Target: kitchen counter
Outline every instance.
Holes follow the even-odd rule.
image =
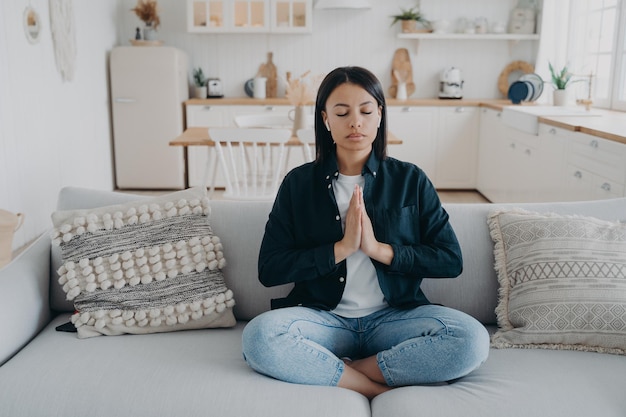
[[[581,132],[602,138],[626,144],[626,112],[622,112],[594,109],[594,112],[600,113],[602,117],[568,117],[564,116],[558,117],[540,117],[538,122],[569,130]]]
[[[580,132],[606,139],[626,144],[626,112],[615,111],[592,108],[593,113],[601,117],[554,116],[539,116],[537,120],[541,123],[576,132]],[[506,100],[492,100],[481,102],[481,106],[493,109],[501,112],[505,106],[511,106],[510,102]],[[534,106],[534,104],[522,104],[519,106]]]
[[[603,110],[594,108],[593,111],[601,114],[601,117],[551,116],[538,116],[538,122],[573,131],[577,131],[610,140],[626,144],[626,112]],[[451,100],[434,98],[430,99],[415,99],[399,100],[387,97],[387,105],[392,106],[436,106],[447,107],[478,106],[500,111],[506,106],[511,106],[511,101],[503,99],[469,99]],[[185,105],[264,105],[268,106],[277,105],[291,105],[288,99],[283,97],[277,98],[256,99],[245,97],[227,98],[190,99],[185,101]],[[519,106],[534,106],[530,103],[524,103]]]
[[[487,104],[496,108],[500,108],[511,103],[508,100],[486,99],[440,99],[436,98],[428,99],[415,99],[399,100],[392,98],[386,98],[386,101],[389,106],[443,106],[451,107],[466,106],[481,106]],[[187,105],[265,105],[269,106],[276,105],[291,105],[288,99],[284,98],[275,98],[257,99],[245,97],[234,97],[231,98],[190,99],[184,102]],[[312,106],[316,103],[308,103]]]

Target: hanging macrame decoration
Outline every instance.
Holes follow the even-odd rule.
[[[72,0],[49,0],[50,17],[52,37],[55,53],[56,66],[64,81],[72,81],[74,77],[76,54],[76,44],[73,8]]]

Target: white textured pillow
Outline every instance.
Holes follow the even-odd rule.
[[[492,346],[499,348],[513,347],[563,349],[626,354],[626,223],[610,222],[589,217],[534,213],[518,210],[497,212],[490,214],[488,221],[495,248],[496,269],[500,286],[499,301],[496,311],[499,329],[492,339]]]
[[[225,285],[221,269],[225,264],[222,243],[213,233],[209,222],[210,204],[200,187],[153,198],[89,210],[58,211],[53,214],[53,244],[60,245],[64,264],[58,269],[59,281],[68,299],[74,301],[75,313],[71,317],[80,338],[102,335],[137,334],[215,327],[231,327],[236,323],[232,310],[234,304],[233,294]]]

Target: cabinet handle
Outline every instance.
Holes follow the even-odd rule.
[[[590,146],[595,149],[597,149],[599,145],[598,141],[594,139],[590,142]]]
[[[530,149],[526,149],[525,152],[525,154],[529,156],[531,155],[531,151]]]
[[[582,172],[577,170],[576,172],[575,170],[574,176],[575,178],[582,179]]]
[[[212,106],[203,106],[203,108],[202,106],[203,110],[207,110],[207,111],[211,110]]]
[[[514,149],[516,148],[516,144],[515,143],[511,143],[510,146],[513,150]]]
[[[609,183],[606,182],[601,185],[601,189],[605,191],[611,191],[611,187],[610,183]]]
[[[465,111],[465,108],[463,107],[458,107],[455,109],[456,113],[461,113]]]
[[[549,133],[555,135],[557,132],[555,128],[551,128],[549,131]]]
[[[267,111],[273,111],[274,109],[274,107],[272,106],[266,106],[265,109]]]
[[[402,112],[410,112],[411,110],[411,108],[409,107],[403,107],[402,110]]]
[[[498,118],[502,117],[501,116],[501,112],[498,112],[497,115]]]

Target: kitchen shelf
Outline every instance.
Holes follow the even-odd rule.
[[[420,40],[446,40],[477,41],[493,40],[502,41],[509,41],[509,47],[511,47],[519,41],[537,41],[541,38],[539,34],[513,34],[509,33],[497,34],[474,34],[452,33],[425,33],[400,33],[396,36],[400,39],[411,39],[416,40],[416,53],[418,52]]]
[[[541,35],[535,34],[513,34],[509,33],[499,34],[473,34],[451,33],[400,33],[397,35],[399,39],[415,39],[419,40],[423,39],[436,40],[497,40],[520,41],[524,40],[528,41],[539,40]]]

